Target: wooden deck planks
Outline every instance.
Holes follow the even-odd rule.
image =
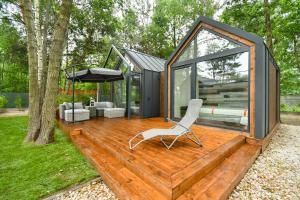
[[[61,121],[58,122],[63,131],[69,133],[76,129],[71,136],[74,143],[81,151],[95,166],[107,184],[117,195],[120,199],[189,199],[202,199],[211,196],[210,190],[214,190],[214,185],[219,184],[223,184],[221,181],[217,183],[214,177],[223,173],[222,170],[214,171],[228,161],[226,160],[233,155],[246,144],[245,136],[238,134],[238,132],[216,128],[201,126],[193,126],[192,129],[202,142],[205,147],[199,147],[184,137],[180,138],[171,150],[167,150],[161,143],[158,138],[147,141],[140,145],[133,151],[128,148],[128,140],[138,133],[151,128],[164,128],[171,127],[173,124],[164,122],[162,118],[138,119],[139,118],[129,120],[124,118],[109,119],[100,118],[74,124],[66,124]],[[228,179],[235,183],[240,177],[235,178],[236,175],[224,170],[227,174]],[[245,162],[245,167],[237,170],[248,169],[247,160],[241,158],[240,161]],[[196,190],[205,196],[193,195]],[[228,186],[224,187],[230,192],[233,188]],[[213,173],[221,173],[213,176],[210,175]],[[251,151],[247,152],[250,156]]]

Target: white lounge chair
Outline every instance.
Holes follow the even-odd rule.
[[[129,147],[130,149],[134,149],[137,145],[146,140],[159,136],[161,141],[167,148],[168,149],[170,149],[179,137],[183,135],[186,135],[188,139],[189,139],[197,144],[197,145],[202,146],[201,142],[200,141],[190,128],[196,120],[198,118],[203,101],[202,99],[192,99],[189,103],[185,116],[182,118],[180,122],[176,122],[171,120],[169,120],[173,122],[177,124],[176,125],[168,129],[151,129],[140,133],[135,136],[129,140]],[[176,136],[174,140],[168,146],[165,142],[163,138],[166,136]],[[139,141],[134,144],[132,144],[135,139],[140,136],[144,137]]]

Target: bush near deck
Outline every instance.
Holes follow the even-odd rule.
[[[23,140],[25,136],[28,118],[26,117],[0,117],[0,144],[1,148],[0,153],[0,199],[4,200],[7,199],[11,200],[12,199],[37,199],[50,194],[67,187],[95,177],[97,174],[95,170],[87,163],[83,157],[74,147],[66,136],[65,137],[61,131],[56,130],[55,137],[55,143],[53,144],[38,146],[31,144],[24,144]]]

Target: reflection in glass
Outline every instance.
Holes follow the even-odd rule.
[[[175,118],[179,118],[183,117],[186,111],[189,101],[191,98],[191,67],[187,67],[187,68],[176,69],[174,72],[174,116]]]
[[[201,110],[198,121],[214,124],[219,124],[225,126],[239,128],[245,128],[248,124],[248,61],[249,53],[247,52],[242,53],[207,61],[197,63],[196,97],[204,100],[203,107]]]
[[[126,104],[127,98],[126,91],[127,86],[126,82],[126,78],[124,80],[116,81],[112,84],[114,84],[114,94],[113,92],[114,98],[113,97],[114,103],[114,105],[117,107],[122,108],[126,108]],[[126,65],[122,62],[120,65],[119,69],[123,72],[124,77],[126,77],[126,74],[128,73],[128,69]]]
[[[188,60],[199,57],[223,51],[229,49],[231,49],[239,47],[239,45],[226,39],[219,36],[208,31],[204,29],[202,29],[198,34],[194,40],[187,46],[182,54],[179,58],[177,62]]]
[[[140,89],[141,77],[138,73],[138,75],[133,75],[131,78],[131,109],[131,113],[134,115],[139,115],[140,109],[140,94],[141,90]]]

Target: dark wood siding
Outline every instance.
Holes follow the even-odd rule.
[[[269,61],[269,131],[271,131],[274,127],[278,121],[278,103],[279,105],[278,98],[279,93],[278,88],[278,82],[277,77],[278,77],[276,69],[271,61],[270,63]]]
[[[164,117],[164,72],[161,72],[160,75],[160,117]]]

